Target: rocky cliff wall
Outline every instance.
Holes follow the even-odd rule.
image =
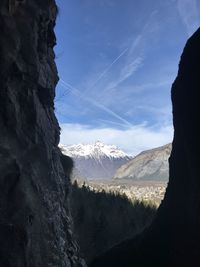
[[[50,267],[83,266],[85,262],[81,261],[76,243],[72,240],[71,223],[71,218],[69,214],[67,200],[69,188],[69,179],[64,172],[60,158],[60,151],[57,146],[59,142],[59,126],[54,114],[54,103],[55,87],[58,80],[57,70],[55,65],[53,48],[56,42],[54,28],[57,10],[54,0],[0,0],[0,7],[0,104],[0,266],[5,267],[13,266],[18,267],[28,266],[33,267]],[[71,167],[69,165],[68,174]]]
[[[167,267],[200,267],[199,257],[200,245],[200,172],[200,110],[199,106],[200,96],[200,30],[199,28],[188,41],[182,54],[177,77],[172,86],[173,121],[174,123],[174,137],[172,147],[172,152],[169,161],[169,182],[164,199],[157,213],[157,215],[151,227],[142,234],[133,239],[120,244],[98,258],[91,266],[117,267],[142,267],[146,266]]]

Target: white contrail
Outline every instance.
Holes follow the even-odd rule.
[[[199,18],[199,12],[197,4],[198,2],[195,0],[177,0],[177,8],[181,19],[186,28],[186,30],[189,37],[199,26],[200,21]]]
[[[58,102],[64,98],[62,97],[64,97],[70,92],[72,91],[68,90],[70,89],[65,87],[66,90],[64,91],[62,95],[61,95],[57,98],[56,96],[55,101],[56,102]],[[62,87],[62,84],[61,85]]]
[[[90,90],[99,82],[100,79],[101,81],[102,77],[104,77],[106,73],[110,70],[115,63],[128,51],[129,47],[127,47],[127,48],[123,50],[119,56],[116,56],[118,57],[114,59],[110,64],[99,76],[94,82],[92,86],[89,88],[87,89]]]
[[[120,53],[120,55],[115,58],[110,64],[98,77],[94,82],[92,86],[87,89],[87,91],[90,91],[99,81],[100,79],[101,81],[102,77],[104,77],[106,73],[110,70],[115,63],[128,51],[129,47],[125,49]],[[57,99],[56,98],[56,102],[60,100],[61,98],[62,100],[62,97],[66,95],[67,92],[63,92],[65,93],[63,94]],[[69,88],[65,88],[68,90],[69,90]],[[60,81],[63,81],[61,78]]]
[[[62,79],[60,79],[60,80],[62,84],[60,85],[67,89],[71,91],[71,93],[72,93],[78,97],[92,104],[102,110],[116,118],[125,124],[126,126],[131,127],[132,127],[132,124],[126,120],[124,119],[116,113],[110,109],[101,104],[94,100],[88,97],[87,97],[81,93],[78,89],[74,87],[70,84],[66,82]]]
[[[103,119],[98,119],[98,121],[105,124],[105,122],[107,126],[108,124],[108,123],[113,125],[123,127],[123,128],[127,125],[124,125],[124,123],[111,120]]]

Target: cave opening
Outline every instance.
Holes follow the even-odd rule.
[[[14,266],[18,267],[33,266],[88,266],[96,267],[147,266],[180,267],[199,266],[199,129],[198,120],[200,41],[200,29],[190,36],[199,25],[199,3],[195,1],[143,1],[137,3],[130,0],[125,4],[111,0],[75,2],[70,0],[66,3],[58,0],[59,12],[54,0],[32,0],[26,1],[10,0],[0,2],[0,27],[1,31],[0,50],[0,174],[0,208],[1,212],[0,227],[0,266]],[[174,135],[171,143],[173,133],[170,96],[171,83]],[[179,64],[180,54],[185,45]],[[167,189],[163,200],[165,188],[168,182]],[[58,44],[54,51],[57,36]],[[169,168],[167,161],[170,153]]]

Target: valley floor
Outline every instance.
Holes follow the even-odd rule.
[[[162,200],[164,197],[165,192],[167,184],[166,182],[158,181],[141,181],[119,180],[113,181],[101,180],[91,180],[86,182],[86,183],[90,188],[92,190],[96,191],[100,191],[104,190],[107,192],[113,192],[118,193],[122,195],[125,194],[127,197],[133,201],[136,199],[141,201],[145,201],[155,203],[153,204],[159,205]]]

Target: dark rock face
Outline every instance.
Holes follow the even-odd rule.
[[[53,30],[57,13],[57,9],[54,0],[0,0],[0,30],[1,34],[0,47],[0,158],[0,266],[5,267],[13,266],[18,267],[28,266],[33,267],[54,266],[58,267],[75,266],[83,266],[84,262],[79,259],[79,254],[76,243],[72,240],[71,219],[68,209],[69,176],[64,173],[69,173],[72,165],[69,160],[69,171],[64,170],[60,159],[61,153],[57,146],[59,141],[59,126],[55,117],[53,103],[56,84],[58,80],[57,71],[54,61],[54,54],[53,50],[56,40]]]
[[[172,152],[169,161],[169,182],[165,197],[150,228],[141,235],[132,240],[129,240],[115,247],[105,254],[97,259],[91,266],[105,266],[113,267],[119,266],[128,267],[133,266],[141,267],[146,266],[171,267],[175,267],[179,266],[184,267],[196,267],[200,266],[199,256],[200,246],[200,167],[200,128],[199,124],[200,116],[199,102],[200,96],[200,30],[199,28],[188,41],[184,49],[179,66],[178,76],[173,84],[172,89],[173,116],[174,126],[174,138],[172,146]]]

